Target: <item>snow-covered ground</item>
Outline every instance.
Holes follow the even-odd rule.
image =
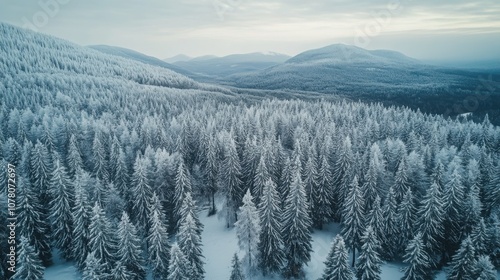
[[[205,258],[205,279],[210,280],[220,280],[229,279],[231,268],[231,260],[235,252],[242,256],[238,249],[236,234],[234,229],[227,229],[224,220],[220,220],[216,215],[207,218],[206,211],[199,213],[200,219],[204,225],[204,230],[202,235],[203,247],[203,251]],[[321,276],[324,268],[324,262],[330,249],[330,244],[333,238],[340,230],[339,224],[332,224],[325,225],[323,231],[316,230],[313,234],[313,252],[310,263],[304,268],[307,279],[316,280]],[[54,265],[46,269],[45,274],[45,279],[50,280],[72,280],[80,279],[80,275],[72,263],[65,263],[58,258],[56,252],[54,260]],[[400,270],[403,264],[399,263],[387,263],[382,266],[382,271],[381,278],[385,280],[400,279],[404,275]],[[270,276],[254,275],[248,280],[277,280],[282,278],[278,276]],[[445,280],[446,276],[444,272],[439,272],[436,276],[435,280]]]

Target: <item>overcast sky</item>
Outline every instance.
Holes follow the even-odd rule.
[[[0,0],[0,21],[27,27],[84,45],[105,44],[130,48],[160,58],[167,58],[181,53],[193,56],[212,54],[217,55],[263,51],[272,51],[294,55],[306,50],[336,43],[346,43],[370,49],[391,49],[419,59],[466,60],[481,60],[500,59],[500,1],[450,0],[446,1],[426,0],[359,0],[355,1],[339,0],[182,0],[175,1],[163,0]]]

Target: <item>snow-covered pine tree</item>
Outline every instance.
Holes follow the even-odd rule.
[[[138,229],[141,236],[147,234],[147,226],[150,204],[150,199],[153,192],[151,186],[150,174],[151,170],[151,162],[149,159],[138,154],[134,164],[134,172],[132,178],[132,185],[130,189],[130,202],[132,205],[132,211],[134,214],[133,221],[139,227]]]
[[[269,178],[265,184],[261,201],[259,207],[259,214],[261,225],[260,239],[258,244],[259,252],[259,266],[265,274],[268,273],[275,273],[280,271],[284,264],[283,237],[283,227],[281,219],[282,217],[282,211],[280,207],[280,198],[278,193],[276,190],[276,186],[272,180]]]
[[[406,154],[405,154],[400,161],[394,179],[394,183],[393,187],[396,199],[396,200],[399,204],[403,199],[404,195],[410,190],[410,185],[408,177],[409,176],[408,171]]]
[[[370,211],[367,216],[367,225],[371,226],[378,240],[382,245],[385,240],[385,219],[383,209],[382,211],[381,201],[380,197],[377,195]]]
[[[104,265],[103,264],[99,259],[95,257],[94,252],[90,252],[89,254],[88,252],[85,262],[85,268],[83,269],[82,276],[82,280],[99,280],[106,279],[108,275],[108,274],[105,273]]]
[[[311,148],[309,152],[309,156],[303,171],[304,185],[306,192],[306,194],[310,208],[309,210],[309,214],[312,219],[314,227],[318,228],[322,225],[321,220],[322,217],[319,216],[318,213],[320,209],[317,203],[317,198],[319,198],[319,182],[318,167],[316,158],[316,154],[315,150]]]
[[[408,189],[402,200],[399,204],[397,210],[397,222],[399,229],[400,234],[397,240],[397,247],[401,248],[405,248],[410,240],[413,238],[413,232],[416,227],[416,214],[417,210],[414,203],[414,198],[411,189]],[[400,255],[404,254],[404,250],[399,249],[397,253]]]
[[[444,233],[446,237],[445,243],[445,247],[449,248],[453,248],[460,243],[461,234],[465,214],[464,213],[465,208],[464,206],[465,196],[464,187],[460,173],[461,168],[455,167],[448,182],[444,185],[443,198],[445,214],[444,229]]]
[[[201,229],[197,226],[195,221],[191,214],[188,212],[187,216],[183,220],[183,222],[180,227],[177,238],[179,247],[183,253],[187,260],[191,269],[190,280],[200,280],[204,279],[204,274],[205,272],[203,267],[204,263],[203,258],[201,234]]]
[[[210,196],[209,200],[211,203],[211,209],[209,210],[209,214],[215,214],[216,212],[215,200],[215,196],[217,189],[217,179],[219,172],[219,159],[218,144],[215,137],[211,136],[208,139],[208,143],[206,152],[206,156],[203,159],[202,163],[205,177],[207,181],[208,185],[209,196]]]
[[[190,214],[194,221],[197,229],[198,234],[201,234],[202,230],[203,230],[204,226],[201,222],[197,214],[197,207],[196,203],[192,198],[192,196],[190,192],[186,192],[184,196],[184,200],[179,211],[179,216],[178,227],[179,229],[183,222],[184,223],[185,218]]]
[[[245,280],[241,266],[241,263],[236,253],[235,253],[232,260],[232,265],[231,274],[229,280]]]
[[[265,159],[263,155],[261,155],[256,171],[255,169],[255,174],[251,191],[253,199],[256,204],[260,204],[259,203],[261,199],[264,187],[268,179],[270,179],[270,174],[266,165]]]
[[[57,158],[54,163],[54,169],[51,175],[49,186],[49,194],[56,199],[51,200],[49,204],[50,212],[50,216],[49,216],[52,226],[52,236],[55,241],[55,246],[60,249],[64,258],[68,260],[72,258],[72,252],[71,247],[72,241],[73,223],[72,210],[74,199],[74,193],[73,186],[70,182],[65,168]]]
[[[361,240],[363,244],[361,247],[360,253],[359,260],[356,266],[356,275],[358,280],[380,280],[381,267],[382,261],[379,253],[381,248],[378,240],[376,234],[371,226],[368,226],[365,231],[363,235]]]
[[[51,264],[51,258],[50,237],[47,233],[48,226],[47,221],[42,219],[42,206],[39,202],[39,199],[30,181],[21,176],[17,177],[18,183],[18,188],[19,190],[17,200],[18,221],[17,234],[28,238],[29,244],[33,246],[35,251],[39,254],[39,258],[45,267]]]
[[[323,224],[327,222],[334,217],[332,211],[333,206],[332,204],[334,199],[331,180],[332,180],[331,168],[327,156],[324,154],[322,154],[320,160],[320,164],[318,172],[318,177],[319,179],[317,188],[315,192],[314,201],[314,205],[312,213],[313,219],[313,223],[320,229],[322,229]]]
[[[386,260],[393,260],[396,258],[398,251],[398,241],[401,237],[401,224],[398,223],[398,207],[395,194],[392,187],[390,187],[382,208],[383,218],[384,216],[384,222],[383,237],[381,241],[382,248],[385,248],[382,252],[382,257]]]
[[[428,190],[422,201],[417,213],[417,217],[419,217],[418,225],[418,229],[422,234],[422,238],[429,252],[436,252],[438,246],[443,234],[444,207],[442,200],[442,195],[437,183],[433,183]]]
[[[110,274],[110,278],[113,280],[125,280],[134,279],[134,276],[121,261],[117,261]]]
[[[430,271],[432,264],[430,257],[427,252],[421,234],[417,233],[415,236],[408,244],[405,251],[405,255],[403,257],[404,262],[410,265],[404,268],[404,275],[402,280],[416,280],[433,279]]]
[[[186,258],[186,257],[177,244],[172,244],[170,252],[170,257],[168,273],[167,280],[191,280],[192,270],[189,263]]]
[[[182,216],[182,209],[187,194],[192,192],[191,176],[183,160],[181,159],[178,165],[176,174],[175,179],[174,207],[174,221],[171,221],[177,231],[180,226]]]
[[[100,264],[102,265],[103,273],[109,273],[115,262],[116,253],[116,246],[110,223],[107,218],[104,211],[98,203],[95,203],[92,210],[91,222],[89,228],[89,243],[90,251]]]
[[[76,262],[78,268],[82,271],[89,251],[89,234],[90,236],[89,228],[91,221],[92,209],[89,203],[88,197],[81,178],[81,175],[77,174],[74,182],[75,196],[75,201],[72,211],[73,227],[71,248],[73,257]]]
[[[352,280],[354,275],[349,263],[349,257],[347,249],[344,240],[340,234],[334,237],[332,242],[332,246],[325,262],[325,269],[322,276],[319,280]]]
[[[237,213],[236,211],[239,207],[241,203],[243,195],[241,176],[241,167],[234,139],[229,137],[226,144],[226,149],[220,172],[220,181],[221,189],[225,196],[224,205],[224,209],[221,214],[225,216],[227,228],[232,227],[237,220]]]
[[[358,182],[357,176],[355,176],[350,186],[344,202],[342,217],[342,236],[344,236],[347,246],[351,248],[353,255],[353,259],[352,266],[355,267],[355,251],[361,247],[361,237],[363,233],[364,229],[365,220],[364,213],[364,200],[359,187]]]
[[[460,247],[452,258],[450,265],[451,268],[448,275],[447,279],[453,280],[458,279],[475,279],[474,277],[476,266],[476,262],[475,249],[473,245],[472,241],[470,237],[466,237],[461,243]]]
[[[117,160],[115,170],[114,178],[113,183],[114,181],[115,186],[125,201],[130,201],[129,194],[129,170],[126,163],[126,156],[122,149],[120,149]]]
[[[92,147],[93,159],[93,170],[96,177],[102,181],[107,183],[110,179],[108,167],[107,154],[105,150],[104,144],[102,140],[102,134],[100,131],[96,131],[94,138]]]
[[[68,172],[70,176],[74,178],[75,175],[78,169],[83,169],[83,162],[79,147],[77,138],[73,133],[70,137],[68,148],[67,156],[66,160],[68,168]]]
[[[474,274],[474,279],[481,280],[496,280],[497,278],[497,272],[491,262],[489,257],[485,255],[480,255],[477,260],[475,266]]]
[[[38,280],[43,278],[44,272],[44,268],[38,254],[35,250],[35,248],[31,245],[26,237],[21,236],[19,245],[18,246],[18,254],[16,271],[12,279],[15,280]]]
[[[290,191],[285,204],[285,209],[283,215],[283,239],[285,243],[285,256],[287,263],[284,274],[288,276],[295,277],[299,276],[302,270],[302,266],[310,260],[312,249],[311,241],[312,243],[311,231],[312,221],[309,215],[309,207],[304,186],[301,177],[300,169],[296,169],[290,188]],[[300,159],[297,156],[296,163],[300,163]]]
[[[146,273],[144,265],[143,252],[141,246],[141,241],[137,235],[137,229],[131,222],[126,212],[122,212],[121,220],[118,224],[117,233],[117,244],[116,259],[122,263],[127,269],[131,276],[131,279],[138,280],[145,279]]]
[[[337,155],[337,159],[333,167],[333,182],[334,206],[333,211],[337,218],[336,220],[340,220],[342,210],[344,205],[345,205],[344,200],[347,195],[347,193],[353,180],[354,175],[352,171],[352,167],[354,164],[354,157],[351,140],[348,135],[344,140],[342,145],[339,150]],[[346,237],[346,242],[349,243],[349,242]]]
[[[484,220],[485,219],[481,217],[477,223],[473,228],[470,236],[474,247],[475,249],[476,255],[480,255],[487,254],[488,250],[489,238]]]
[[[168,275],[168,271],[170,247],[168,235],[166,219],[163,214],[163,210],[158,196],[154,192],[151,202],[151,206],[149,220],[149,233],[147,237],[148,249],[148,260],[153,273],[153,278],[156,280],[166,279],[166,275]]]
[[[253,197],[248,189],[243,199],[243,204],[240,208],[238,214],[239,220],[235,224],[239,247],[245,252],[243,262],[247,269],[251,272],[255,270],[258,264],[258,259],[259,247],[258,247],[261,229],[259,214],[253,202]]]

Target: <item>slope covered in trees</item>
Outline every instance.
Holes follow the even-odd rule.
[[[464,272],[464,262],[480,275],[491,275],[492,266],[500,267],[500,152],[500,129],[486,119],[480,123],[452,120],[407,109],[365,103],[293,100],[253,99],[222,93],[166,70],[122,60],[116,60],[52,38],[0,24],[1,33],[0,78],[0,161],[16,165],[20,177],[18,211],[23,231],[17,242],[26,262],[24,271],[40,273],[41,265],[50,265],[52,248],[59,249],[67,260],[74,260],[85,279],[111,275],[141,279],[151,270],[155,279],[202,279],[204,261],[200,233],[204,230],[196,216],[216,212],[226,219],[226,226],[259,223],[260,227],[247,243],[253,269],[291,277],[300,277],[312,251],[310,232],[328,222],[341,223],[343,237],[335,240],[327,264],[343,264],[342,271],[326,270],[324,275],[356,275],[363,279],[376,277],[378,265],[384,261],[403,260],[407,263],[406,279],[416,279],[444,266],[450,265],[450,279]],[[160,78],[145,84],[123,76],[127,71]],[[0,174],[0,200],[6,201],[6,172]],[[241,279],[239,270],[247,268],[249,255],[240,263],[234,262],[235,279]],[[347,253],[355,255],[354,268],[346,269]],[[224,209],[214,209],[213,197],[224,202]],[[30,63],[21,59],[21,49],[34,58]],[[119,73],[108,72],[115,62]],[[269,258],[277,259],[275,263],[261,262]],[[397,232],[391,224],[403,224]],[[3,245],[0,258],[7,256]],[[0,236],[7,235],[2,226]],[[8,264],[2,259],[2,270]]]

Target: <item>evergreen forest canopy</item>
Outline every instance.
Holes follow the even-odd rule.
[[[107,55],[47,36],[0,24],[0,166],[16,165],[19,262],[15,279],[37,279],[52,262],[53,249],[59,250],[64,258],[75,262],[84,279],[143,279],[150,270],[155,279],[204,279],[200,215],[216,214],[225,220],[227,227],[235,227],[245,256],[242,263],[234,256],[232,279],[242,279],[241,266],[266,273],[278,273],[288,278],[301,277],[303,267],[311,258],[311,231],[331,222],[340,223],[342,230],[332,244],[323,279],[379,279],[380,265],[385,261],[403,261],[406,265],[404,279],[430,279],[435,271],[447,266],[449,279],[495,279],[500,260],[500,128],[491,124],[487,117],[480,123],[463,120],[453,120],[404,108],[346,101],[310,100],[279,100],[265,97],[240,95],[229,89],[197,82],[166,69]],[[7,174],[2,171],[0,178],[0,206],[6,210]],[[6,276],[7,261],[2,259],[0,279]],[[7,227],[0,227],[0,240],[7,240]],[[6,258],[8,248],[2,243],[1,258]],[[6,211],[0,211],[2,222],[7,220]],[[351,265],[348,252],[356,257]]]

